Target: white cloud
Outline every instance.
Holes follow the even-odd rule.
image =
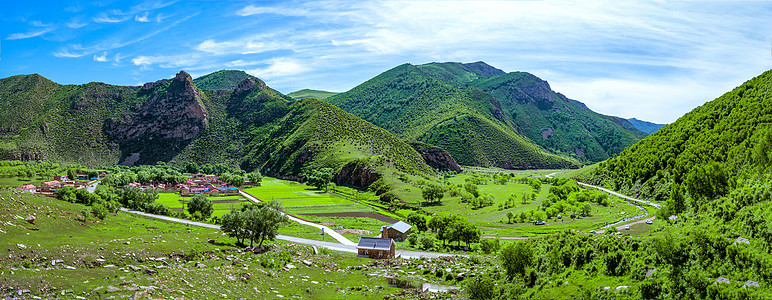
[[[95,22],[100,23],[118,23],[123,22],[129,19],[129,17],[128,16],[122,17],[108,16],[106,13],[102,13],[98,16],[91,19]]]
[[[89,24],[85,22],[81,22],[73,20],[73,21],[66,23],[66,25],[67,27],[75,29],[83,27]]]
[[[299,74],[311,70],[310,66],[295,59],[287,58],[275,58],[267,61],[268,66],[264,68],[259,68],[245,71],[248,73],[260,78],[270,79],[279,77],[284,77]]]
[[[213,40],[205,40],[195,47],[196,50],[211,53],[216,55],[231,54],[253,54],[276,50],[283,49],[287,49],[291,48],[292,44],[270,41],[275,39],[275,36],[263,35],[258,35],[245,38],[223,42],[217,42]]]
[[[149,14],[150,13],[146,12],[144,14],[140,16],[141,15],[135,15],[135,21],[140,22],[150,22],[149,17],[148,18]]]
[[[94,55],[93,60],[99,62],[106,62],[108,61],[107,56],[107,52],[102,52],[104,53],[100,56]]]
[[[89,53],[85,53],[79,52],[81,53],[72,52],[72,51],[68,49],[62,48],[52,53],[55,57],[66,58],[76,58],[84,56],[88,54]]]
[[[46,28],[46,29],[35,31],[28,32],[24,33],[18,33],[10,34],[7,38],[6,36],[6,40],[12,40],[25,39],[40,36],[46,33],[50,32],[55,29],[53,28]]]
[[[305,10],[297,9],[282,7],[258,7],[253,5],[249,5],[236,12],[237,15],[242,16],[248,16],[262,14],[275,14],[289,16],[301,16],[309,13]]]

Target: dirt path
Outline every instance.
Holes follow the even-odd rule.
[[[507,237],[489,236],[482,236],[479,238],[484,239],[493,239],[498,238],[504,240],[519,240],[530,239],[527,237]]]
[[[349,245],[301,238],[283,235],[277,235],[275,239],[296,243],[316,246],[338,251],[353,253],[358,253],[356,245]],[[152,214],[121,208],[121,211],[128,213],[174,222],[214,229],[220,229],[220,226],[212,224],[204,223],[164,216]],[[467,255],[463,255],[443,253],[400,250],[396,250],[396,255],[405,258],[433,258],[447,256],[469,256]]]
[[[300,224],[307,225],[321,229],[324,233],[334,238],[342,244],[350,246],[356,246],[356,244],[345,237],[326,226],[302,220],[289,214],[284,214],[292,221],[294,221]],[[240,194],[251,201],[257,203],[262,201],[241,190],[239,190]]]
[[[645,223],[645,222],[650,220],[653,221],[656,219],[656,216],[652,216],[654,217],[651,217],[633,222],[622,225],[616,227],[619,231],[623,231],[625,226],[632,226],[630,225]],[[605,231],[607,230],[599,230],[595,232],[599,234],[606,232]]]

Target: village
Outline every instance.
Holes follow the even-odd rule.
[[[148,182],[143,183],[137,182],[132,182],[127,185],[129,186],[142,189],[154,189],[160,192],[175,192],[184,197],[191,197],[197,194],[203,194],[211,196],[230,196],[239,194],[239,188],[219,180],[219,176],[210,174],[193,174],[188,176],[185,183],[171,184]],[[100,171],[98,176],[89,178],[87,173],[77,173],[77,178],[69,178],[68,175],[56,175],[49,181],[44,181],[37,185],[30,183],[15,188],[19,190],[53,197],[56,190],[63,187],[73,187],[77,189],[83,189],[92,186],[95,188],[99,183],[101,178],[109,173]],[[259,186],[260,182],[255,182],[245,181],[243,186]]]

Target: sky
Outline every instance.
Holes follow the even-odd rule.
[[[284,93],[306,88],[343,92],[399,64],[411,63],[483,61],[506,72],[527,71],[549,82],[553,89],[601,113],[668,124],[689,111],[772,68],[772,1],[727,2],[687,1],[335,1],[94,1],[3,1],[0,5],[0,78],[36,73],[62,84],[80,84],[96,81],[119,85],[136,85],[171,77],[182,69],[196,77],[224,69],[239,69],[262,79],[270,86]]]

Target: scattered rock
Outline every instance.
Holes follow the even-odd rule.
[[[121,290],[120,288],[119,290],[119,288],[112,285],[108,285],[110,286],[107,286],[106,290],[111,293],[113,292],[117,292]]]
[[[196,262],[195,267],[198,268],[206,268],[207,266],[199,262]]]
[[[231,280],[229,281],[234,281],[238,279],[237,277],[230,275],[226,275],[226,279]]]
[[[72,266],[65,266],[64,268],[66,269],[75,270],[76,268]]]
[[[247,279],[245,280],[250,280],[252,277],[253,276],[249,273],[241,273],[240,276],[241,274],[242,278]]]
[[[618,292],[623,289],[629,289],[629,286],[617,286],[615,290],[615,292]]]
[[[27,247],[26,245],[22,244],[16,244],[16,246],[20,249],[26,249]]]
[[[308,260],[303,260],[302,262],[306,265],[310,267],[311,266],[314,264],[310,261]]]
[[[315,254],[316,256],[319,252],[316,246],[312,246],[314,256]]]
[[[149,269],[145,269],[146,274],[151,275],[159,273],[155,270]]]
[[[213,239],[209,239],[206,241],[210,244],[214,244],[215,242],[215,240]]]
[[[30,215],[26,217],[25,220],[31,224],[33,224],[33,226],[36,219],[37,218],[33,215]]]

